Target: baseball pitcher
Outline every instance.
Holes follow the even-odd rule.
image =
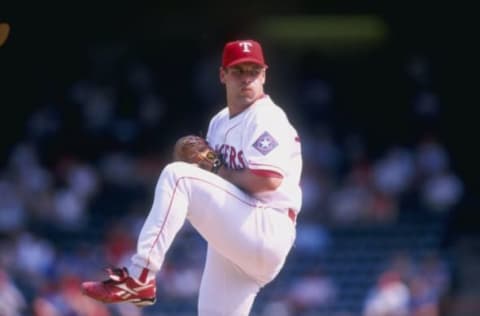
[[[225,43],[219,77],[226,90],[226,107],[219,111],[210,121],[206,139],[193,135],[189,135],[178,140],[173,149],[173,161],[162,170],[157,183],[151,208],[138,238],[137,250],[128,267],[108,269],[108,279],[100,282],[90,281],[82,284],[84,294],[106,303],[131,302],[139,306],[153,305],[156,300],[156,274],[161,269],[166,255],[182,225],[187,219],[208,243],[207,257],[200,287],[198,303],[198,314],[202,316],[224,316],[249,315],[257,293],[279,273],[295,240],[296,217],[301,208],[302,193],[299,185],[302,167],[300,138],[284,112],[264,91],[267,69],[261,45],[255,40],[238,40]]]

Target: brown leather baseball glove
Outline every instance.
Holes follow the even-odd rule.
[[[173,155],[173,161],[182,161],[197,164],[201,168],[212,172],[217,173],[222,164],[222,160],[220,158],[204,138],[196,135],[187,135],[178,139],[174,146]]]

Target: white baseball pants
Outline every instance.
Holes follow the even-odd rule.
[[[204,237],[208,244],[207,258],[200,287],[198,307],[200,316],[245,316],[249,314],[258,291],[275,277],[282,267],[295,239],[295,224],[284,212],[266,207],[256,199],[242,191],[232,184],[216,175],[201,169],[194,165],[175,161],[164,168],[156,185],[153,204],[139,236],[136,254],[132,258],[132,265],[128,270],[137,278],[145,267],[149,270],[151,278],[160,270],[166,254],[176,235],[187,218],[194,228]]]

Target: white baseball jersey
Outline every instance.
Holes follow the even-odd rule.
[[[297,213],[301,208],[302,194],[299,183],[302,169],[301,149],[299,136],[282,109],[272,102],[270,96],[266,95],[244,111],[230,119],[228,108],[225,108],[212,118],[207,135],[207,141],[217,152],[221,153],[228,168],[239,169],[247,168],[257,173],[272,174],[284,178],[278,190],[256,194],[255,197],[269,207],[281,209],[294,209]]]

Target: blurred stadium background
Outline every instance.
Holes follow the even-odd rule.
[[[0,305],[0,316],[21,315],[53,316],[58,315],[194,315],[205,244],[187,223],[183,228],[158,279],[158,304],[140,311],[128,305],[104,306],[82,297],[77,288],[81,279],[103,278],[102,266],[123,264],[133,250],[138,232],[149,209],[156,177],[170,158],[172,142],[185,133],[205,132],[209,117],[223,104],[223,89],[217,78],[223,42],[236,38],[255,38],[263,43],[269,68],[266,90],[289,113],[303,140],[305,167],[302,185],[305,193],[304,206],[298,222],[298,240],[280,276],[260,293],[251,315],[266,316],[404,316],[480,316],[480,302],[478,212],[478,165],[474,119],[466,110],[473,102],[467,97],[470,63],[467,19],[447,5],[426,3],[381,5],[371,1],[298,1],[231,4],[223,1],[162,3],[46,2],[28,4],[0,4],[0,19],[11,24],[11,35],[0,51]]]

